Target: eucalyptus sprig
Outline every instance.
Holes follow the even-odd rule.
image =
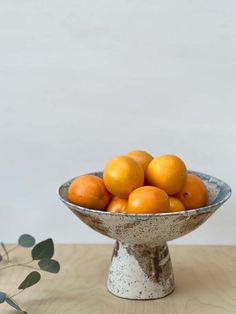
[[[2,255],[0,252],[0,263],[4,261],[6,262],[6,265],[0,267],[0,271],[8,268],[17,267],[24,267],[34,269],[33,271],[28,274],[18,287],[18,291],[14,294],[10,296],[7,292],[0,291],[0,304],[5,302],[15,309],[22,312],[22,313],[26,313],[16,302],[14,298],[21,293],[26,289],[36,284],[40,281],[41,277],[40,271],[44,271],[52,273],[58,273],[60,270],[60,263],[52,258],[54,254],[54,244],[52,239],[48,239],[39,243],[35,245],[35,241],[34,237],[28,234],[24,234],[19,237],[17,245],[12,248],[7,249],[6,245],[2,242],[0,243],[3,253]],[[20,247],[31,248],[31,259],[28,261],[20,263],[12,263],[10,257],[10,253]]]

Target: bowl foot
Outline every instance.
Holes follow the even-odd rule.
[[[154,299],[161,298],[171,293],[174,289],[174,279],[171,261],[167,244],[152,247],[147,245],[132,245],[116,241],[112,257],[112,259],[108,277],[107,287],[110,292],[115,295],[123,298],[134,299]]]

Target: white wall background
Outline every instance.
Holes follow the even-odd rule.
[[[57,198],[56,189],[61,183],[74,176],[94,170],[102,169],[106,161],[113,156],[137,148],[147,150],[153,154],[172,153],[180,155],[190,168],[208,173],[227,181],[235,190],[236,130],[236,36],[235,1],[191,1],[121,0],[117,1],[97,0],[36,0],[0,0],[0,172],[1,177],[0,218],[0,239],[13,243],[22,232],[34,233],[38,240],[51,236],[58,242],[112,242],[82,224]],[[196,231],[178,240],[177,243],[214,244],[236,244],[235,222],[236,218],[236,200],[235,195],[204,225]]]

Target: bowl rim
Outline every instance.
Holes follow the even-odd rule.
[[[193,209],[175,212],[157,213],[147,213],[141,214],[133,213],[135,214],[125,213],[120,213],[110,212],[103,210],[97,210],[79,206],[69,202],[69,201],[62,197],[61,190],[67,185],[71,183],[77,176],[63,183],[57,190],[57,194],[60,200],[66,205],[74,210],[79,212],[83,211],[84,212],[95,213],[100,215],[115,216],[126,216],[135,218],[136,217],[144,217],[171,216],[175,216],[179,215],[188,216],[196,214],[203,213],[213,210],[219,207],[231,197],[232,191],[231,187],[225,182],[218,178],[202,172],[191,170],[186,170],[191,174],[196,175],[200,177],[204,177],[216,182],[219,185],[225,188],[226,193],[225,193],[224,197],[217,202],[206,206]],[[95,171],[88,173],[79,175],[79,176],[84,175],[95,175],[102,174],[102,171]]]

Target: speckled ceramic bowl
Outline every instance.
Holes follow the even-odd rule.
[[[179,212],[155,214],[138,214],[116,213],[95,210],[81,207],[68,202],[67,197],[68,188],[73,179],[66,182],[60,187],[58,192],[61,200],[76,216],[93,229],[100,233],[116,240],[109,272],[107,286],[110,292],[120,297],[132,299],[154,299],[163,297],[171,293],[174,289],[174,279],[170,257],[168,249],[167,242],[182,236],[190,232],[198,227],[210,217],[231,195],[231,190],[229,186],[220,180],[209,175],[193,171],[188,171],[198,176],[205,182],[209,193],[209,201],[207,206],[197,209]],[[92,174],[102,177],[102,172],[97,172]]]

